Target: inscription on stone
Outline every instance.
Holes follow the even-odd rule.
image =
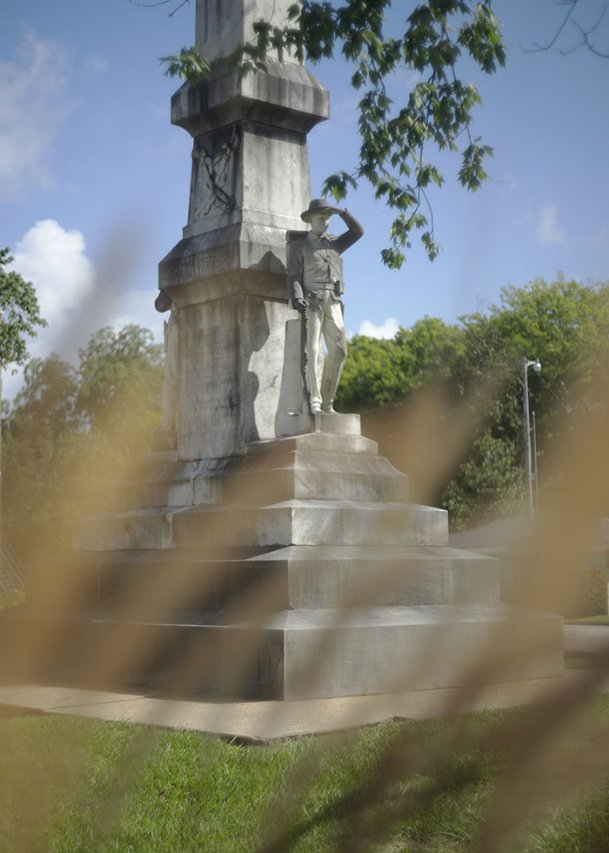
[[[233,125],[199,136],[194,140],[192,156],[193,160],[193,170],[190,196],[189,223],[193,223],[214,212],[232,211],[236,207],[235,186],[235,157],[241,143],[241,135],[238,127]]]

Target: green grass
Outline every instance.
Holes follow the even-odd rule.
[[[609,615],[595,615],[597,616],[582,617],[575,619],[566,620],[566,624],[609,626]]]
[[[465,853],[476,849],[476,838],[518,752],[521,711],[500,711],[425,722],[393,722],[340,735],[296,739],[264,746],[236,745],[196,733],[58,717],[26,716],[0,719],[0,853],[131,851],[150,853],[209,851],[250,853],[274,838],[280,842],[267,850],[324,851],[355,851]],[[609,725],[609,699],[594,700],[591,728],[584,728],[561,746],[561,766],[579,754],[593,757],[595,785],[586,787],[576,804],[564,794],[528,815],[513,846],[479,848],[555,853],[604,851],[609,832],[609,773],[599,740]],[[519,778],[517,792],[506,800],[501,816],[528,808],[526,791],[542,789],[549,771],[532,765]]]
[[[6,609],[23,604],[25,600],[25,595],[23,590],[17,590],[17,589],[10,592],[4,592],[0,590],[0,610]]]

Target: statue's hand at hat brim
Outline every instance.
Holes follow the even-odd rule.
[[[310,222],[312,217],[316,215],[322,216],[327,219],[336,214],[343,216],[345,211],[338,208],[332,205],[328,204],[327,200],[322,198],[318,198],[316,199],[312,199],[307,210],[301,214],[301,219],[307,222]]]

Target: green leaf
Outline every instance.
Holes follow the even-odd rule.
[[[384,20],[391,0],[304,0],[289,7],[289,25],[282,29],[261,20],[254,25],[255,39],[238,53],[242,71],[263,70],[267,52],[274,48],[281,59],[288,54],[313,62],[343,54],[350,67],[348,76],[354,89],[362,93],[358,106],[359,157],[352,167],[325,180],[323,191],[339,202],[362,179],[370,183],[377,199],[399,213],[429,204],[424,192],[432,184],[440,187],[444,181],[434,161],[436,152],[455,153],[455,170],[463,187],[476,191],[486,179],[484,163],[492,150],[479,140],[472,142],[473,110],[481,101],[476,87],[468,81],[472,63],[486,73],[492,73],[506,62],[500,24],[489,1],[472,6],[462,0],[420,0],[407,17],[399,34],[384,35]],[[418,231],[422,248],[430,259],[436,256],[439,248],[418,214],[411,219],[401,248],[409,248],[410,237]],[[381,258],[394,268],[404,261],[404,252],[395,253],[392,247]],[[419,77],[414,87],[400,86],[398,81],[410,78],[413,70]]]
[[[183,47],[178,55],[172,55],[160,58],[160,62],[166,65],[165,75],[171,77],[177,77],[190,83],[195,85],[200,80],[209,76],[210,68],[208,60],[200,54],[195,47]]]
[[[1,248],[0,253],[0,367],[23,364],[27,358],[26,337],[36,337],[36,326],[44,327],[48,324],[41,316],[38,302],[34,286],[15,271],[5,269],[14,262],[8,248]]]

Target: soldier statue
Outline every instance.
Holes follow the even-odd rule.
[[[347,346],[344,322],[344,308],[342,300],[344,288],[342,253],[363,236],[363,228],[348,211],[331,206],[325,199],[318,198],[311,201],[307,210],[300,216],[312,229],[307,232],[288,232],[288,289],[291,305],[301,313],[303,331],[302,342],[305,384],[311,414],[334,413],[333,402],[347,355]],[[328,220],[335,214],[339,215],[347,227],[346,231],[337,237],[327,233]],[[328,352],[320,370],[322,339]]]

